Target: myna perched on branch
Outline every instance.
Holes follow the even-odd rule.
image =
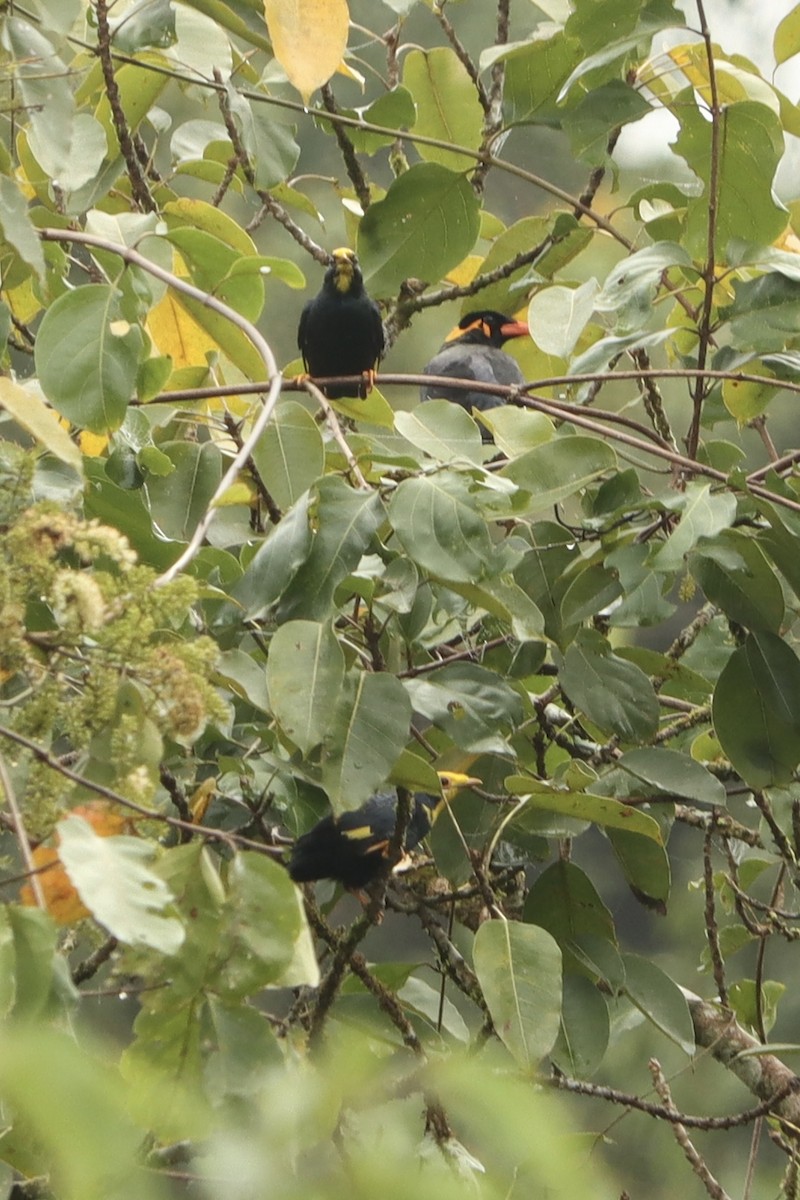
[[[326,271],[320,292],[302,310],[298,330],[298,343],[306,370],[314,378],[362,375],[360,384],[342,385],[328,385],[322,389],[329,399],[353,396],[365,398],[371,386],[378,361],[384,351],[384,332],[379,308],[366,292],[355,252],[345,247],[332,251],[332,262]]]
[[[296,840],[291,851],[288,867],[291,878],[297,882],[308,882],[323,879],[334,879],[353,891],[363,888],[379,875],[390,848],[396,825],[397,798],[393,790],[376,794],[358,809],[335,816],[329,814]],[[438,796],[420,792],[414,795],[405,840],[405,851],[411,850],[426,836],[440,813],[460,789],[480,784],[480,780],[459,773],[438,772],[442,790]]]
[[[512,319],[496,311],[486,310],[471,312],[463,317],[446,339],[442,347],[424,369],[424,374],[512,386],[522,385],[525,381],[518,363],[501,348],[511,338],[527,335],[529,331],[527,324]],[[444,385],[431,383],[421,386],[420,400],[442,398],[457,404],[469,412],[473,409],[487,411],[506,403],[506,398],[485,392],[451,388]],[[483,429],[482,436],[485,441],[491,441],[491,434]]]

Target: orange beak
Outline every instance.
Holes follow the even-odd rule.
[[[501,333],[505,338],[509,338],[528,335],[530,333],[528,323],[520,321],[513,321],[504,324],[501,328]]]

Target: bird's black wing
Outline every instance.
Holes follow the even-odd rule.
[[[307,353],[308,329],[309,321],[314,300],[312,299],[307,302],[302,309],[298,326],[297,339],[297,343],[301,352],[305,369],[308,370]]]
[[[373,362],[377,362],[382,357],[385,346],[385,337],[383,324],[379,307],[374,301],[370,301],[371,308],[370,313],[370,342],[374,352],[374,357]]]
[[[337,821],[337,827],[355,853],[361,855],[384,853],[394,832],[396,821],[396,798],[393,793],[385,792],[373,796],[359,809],[341,814]]]

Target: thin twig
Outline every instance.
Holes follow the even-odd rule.
[[[343,434],[336,415],[327,399],[317,385],[307,377],[303,382],[304,388],[317,403],[324,413],[328,426],[346,461],[350,472],[358,487],[369,490],[369,485],[360,468]]]
[[[252,455],[248,459],[246,465],[252,477],[259,495],[264,504],[271,524],[278,524],[282,517],[282,512],[269,491]],[[224,418],[226,429],[238,450],[242,450],[244,444],[241,434],[241,426],[230,412],[226,412]]]
[[[724,965],[719,942],[719,933],[716,917],[713,869],[711,858],[712,848],[713,827],[710,826],[705,835],[703,851],[705,906],[705,931],[708,944],[715,982],[720,1002],[725,1008],[729,1007]]]
[[[609,1087],[571,1078],[561,1074],[556,1074],[545,1081],[549,1086],[575,1094],[585,1095],[620,1105],[673,1124],[680,1123],[687,1127],[711,1131],[720,1131],[750,1124],[760,1117],[772,1112],[774,1107],[794,1089],[794,1083],[777,1090],[766,1100],[753,1108],[726,1117],[698,1116],[678,1112],[672,1107],[647,1101],[633,1094]]]
[[[22,857],[29,875],[29,879],[37,906],[42,909],[46,909],[47,905],[38,872],[34,861],[28,836],[16,798],[10,775],[4,756],[0,754],[0,781],[10,813]]]
[[[705,367],[711,342],[711,317],[716,279],[716,246],[721,138],[721,113],[718,94],[713,45],[702,0],[696,0],[701,34],[705,47],[710,93],[710,159],[707,198],[707,236],[706,259],[702,273],[704,291],[698,326],[697,366],[701,369]],[[696,458],[698,446],[703,405],[707,393],[704,384],[698,378],[693,393],[693,411],[686,446],[690,458]]]
[[[133,198],[138,207],[145,212],[156,212],[157,207],[151,195],[141,168],[122,105],[119,88],[115,77],[111,44],[111,34],[108,19],[108,6],[106,0],[95,0],[98,41],[96,50],[100,61],[114,129],[130,180]]]
[[[363,211],[366,212],[371,202],[370,188],[363,171],[351,139],[348,135],[344,126],[337,123],[333,127],[336,140],[344,162],[347,173]],[[320,90],[321,98],[326,109],[329,113],[336,114],[338,110],[332,88],[328,81]]]
[[[184,830],[201,837],[222,842],[232,846],[251,850],[274,858],[283,855],[283,846],[268,846],[233,832],[182,820],[143,806],[114,790],[72,770],[57,759],[50,752],[27,737],[8,727],[0,725],[0,738],[5,738],[29,751],[37,760],[77,785],[129,810],[148,820],[158,821],[177,829]]]
[[[701,1181],[712,1200],[732,1200],[711,1173],[707,1165],[690,1139],[684,1123],[677,1120],[673,1125],[673,1133],[677,1142],[694,1172]],[[651,1058],[649,1064],[655,1090],[665,1105],[677,1113],[668,1084],[659,1063],[655,1058]]]

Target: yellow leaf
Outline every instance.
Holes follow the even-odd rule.
[[[224,492],[217,502],[218,507],[242,505],[249,505],[253,499],[254,491],[246,482],[238,481]]]
[[[18,286],[4,291],[4,296],[11,311],[16,318],[25,325],[32,322],[42,309],[42,305],[35,293],[33,287],[33,277],[31,276]]]
[[[83,474],[83,464],[80,452],[62,426],[57,415],[31,387],[24,388],[7,378],[0,378],[0,408],[9,413],[16,423],[31,434],[42,446],[79,473]]]
[[[202,823],[216,788],[216,777],[207,777],[199,786],[192,795],[189,801],[189,806],[193,822],[197,824]]]
[[[167,293],[150,312],[147,322],[148,332],[159,353],[171,357],[176,369],[191,366],[207,366],[207,353],[218,349],[215,342],[183,307],[173,294]]]
[[[264,0],[265,16],[275,55],[293,86],[299,91],[306,103],[314,91],[328,81],[338,68],[346,50],[349,22],[349,12],[346,0]]]
[[[479,255],[469,255],[450,271],[448,273],[446,277],[447,282],[460,286],[464,286],[471,283],[483,261],[483,257]]]
[[[106,435],[100,435],[84,430],[79,435],[79,443],[81,451],[87,458],[100,457],[110,441]]]

